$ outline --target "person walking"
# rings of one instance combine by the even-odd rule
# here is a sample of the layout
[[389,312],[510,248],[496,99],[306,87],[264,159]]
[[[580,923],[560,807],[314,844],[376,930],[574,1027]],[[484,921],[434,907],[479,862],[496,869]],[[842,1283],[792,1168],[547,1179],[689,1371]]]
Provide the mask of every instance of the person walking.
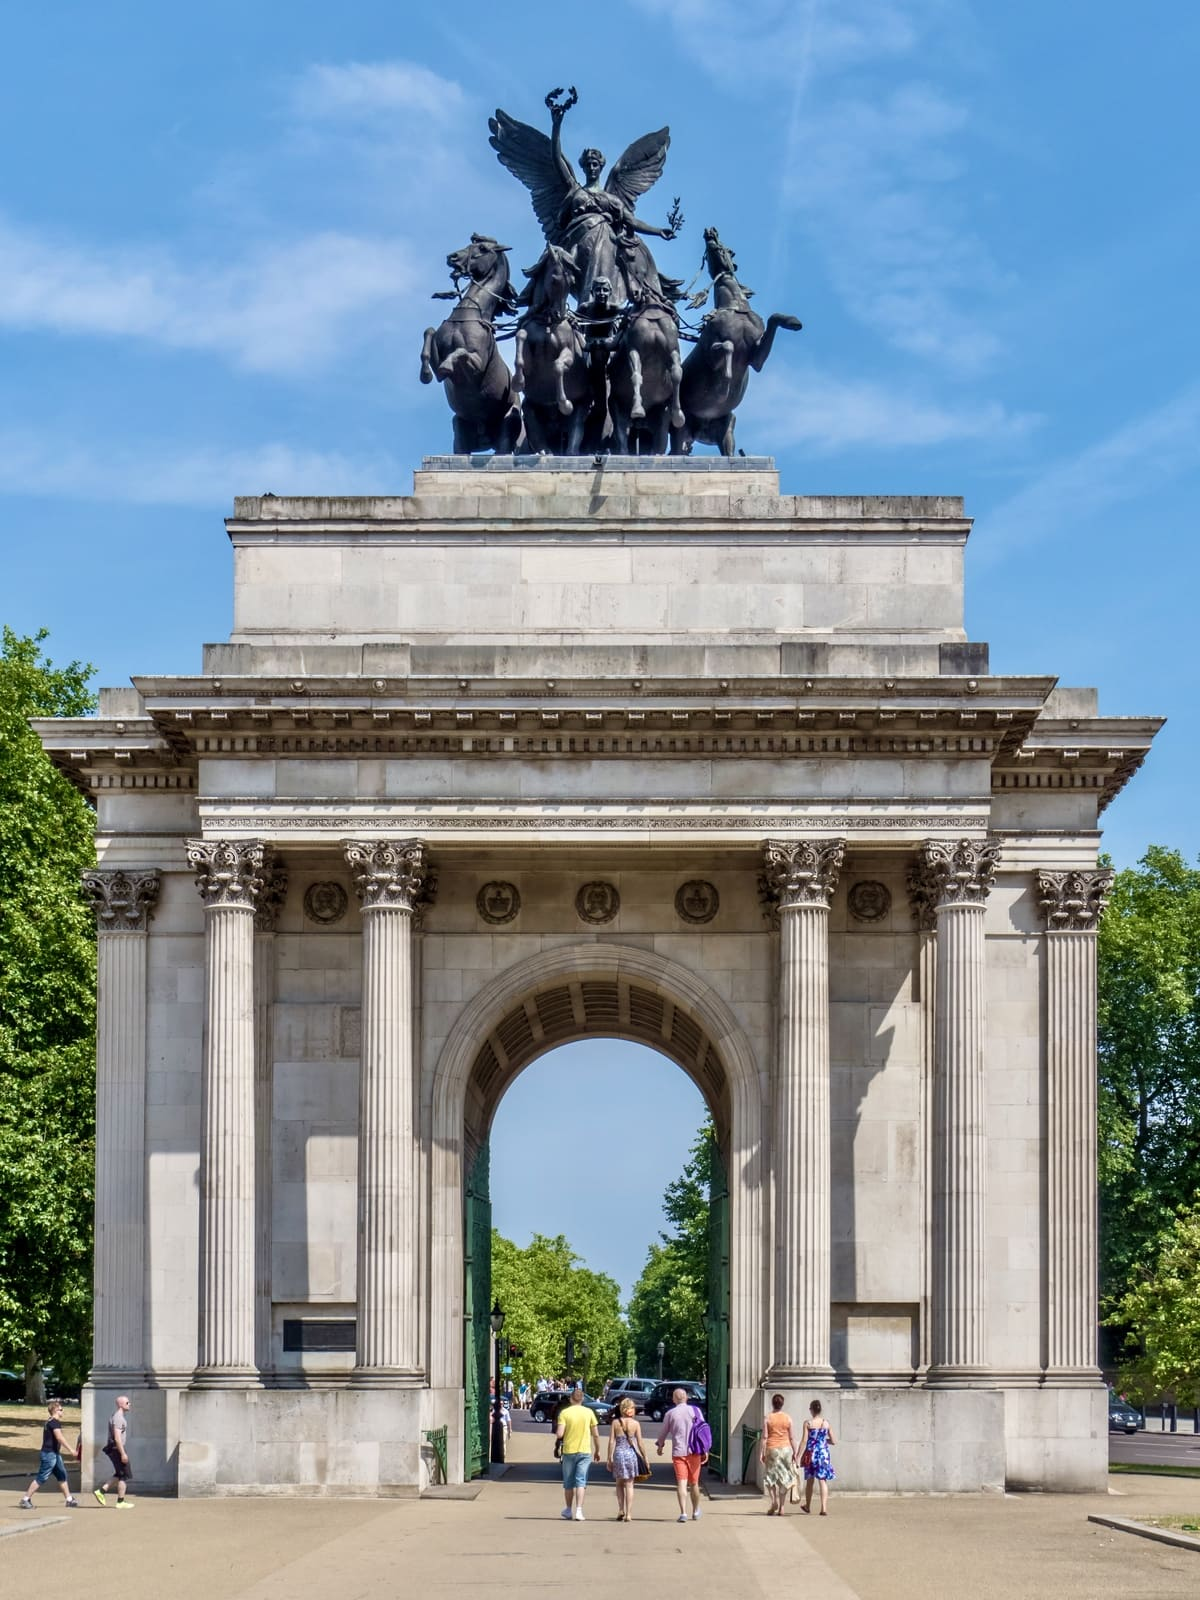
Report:
[[784,1395],[776,1393],[771,1398],[772,1409],[764,1417],[759,1461],[764,1465],[763,1485],[771,1497],[767,1515],[784,1515],[791,1489],[797,1480],[796,1459],[799,1449],[795,1439],[792,1419],[783,1409]]
[[565,1505],[560,1515],[563,1520],[585,1521],[583,1508],[590,1462],[600,1460],[598,1424],[594,1412],[582,1404],[584,1392],[581,1384],[576,1384],[571,1391],[568,1405],[560,1407],[555,1426],[556,1438],[562,1441],[562,1471]]
[[705,1454],[691,1449],[692,1431],[700,1414],[689,1404],[686,1391],[677,1387],[672,1394],[673,1406],[665,1413],[655,1449],[660,1456],[665,1444],[670,1440],[679,1509],[678,1523],[688,1522],[688,1506],[690,1497],[692,1521],[701,1518],[699,1479]]
[[641,1428],[636,1419],[636,1404],[628,1395],[619,1402],[618,1415],[612,1419],[606,1464],[614,1479],[618,1510],[617,1521],[632,1522],[634,1487],[638,1475],[646,1468]]
[[126,1499],[126,1485],[134,1478],[127,1450],[128,1436],[127,1414],[131,1404],[128,1396],[122,1395],[117,1397],[115,1410],[108,1424],[107,1442],[102,1449],[113,1470],[103,1484],[93,1489],[93,1495],[101,1506],[106,1505],[106,1495],[115,1478],[117,1495],[116,1508],[131,1508],[132,1503]]
[[[78,1507],[78,1502],[70,1492],[67,1470],[63,1458],[68,1449],[62,1429],[62,1401],[52,1400],[48,1404],[48,1414],[43,1428],[38,1471],[20,1502],[21,1509],[33,1509],[33,1495],[52,1476],[56,1479],[68,1507]],[[80,1452],[80,1443],[77,1439],[76,1458]]]
[[810,1418],[805,1421],[802,1435],[800,1460],[805,1474],[805,1490],[802,1508],[804,1513],[810,1514],[814,1480],[820,1484],[820,1516],[828,1515],[828,1485],[835,1477],[829,1450],[836,1442],[827,1421],[822,1417],[821,1401],[813,1400],[810,1404]]

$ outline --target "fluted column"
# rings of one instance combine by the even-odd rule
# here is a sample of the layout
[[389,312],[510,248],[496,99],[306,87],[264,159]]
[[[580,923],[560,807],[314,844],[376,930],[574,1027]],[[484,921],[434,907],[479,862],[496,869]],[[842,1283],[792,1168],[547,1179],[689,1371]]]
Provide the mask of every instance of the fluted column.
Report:
[[1114,875],[1110,870],[1038,872],[1037,892],[1046,927],[1047,1123],[1047,1376],[1059,1381],[1098,1382],[1097,1354],[1098,1232],[1096,1131],[1097,1117],[1096,1031],[1097,1027],[1096,929]]
[[272,1127],[274,1048],[273,1037],[276,921],[286,899],[288,882],[287,869],[278,858],[264,869],[264,886],[254,917],[255,1117],[255,1364],[261,1374],[273,1369],[271,1248],[272,1236]]
[[931,1338],[933,1203],[932,1161],[933,1153],[934,1083],[937,1025],[936,995],[937,941],[936,887],[922,866],[908,873],[908,893],[917,935],[917,996],[920,1006],[920,1123],[918,1136],[919,1168],[921,1176],[921,1234],[919,1244],[922,1292],[922,1305],[919,1328],[918,1371],[927,1372],[931,1357]]
[[828,935],[828,906],[838,880],[845,841],[821,839],[764,843],[763,885],[770,915],[777,916],[779,929],[779,992],[776,1079],[776,1238],[773,1379],[830,1376],[831,1220]]
[[264,861],[267,847],[260,841],[190,840],[186,849],[205,908],[205,1031],[202,1072],[202,1121],[200,1175],[200,1294],[198,1383],[208,1385],[256,1382],[255,1345],[255,1115],[254,917],[265,886]]
[[393,842],[346,842],[345,850],[363,910],[363,966],[358,1149],[357,1382],[418,1378],[421,1369],[418,1309],[418,1218],[416,1186],[414,1051],[414,926],[435,888],[421,841],[415,839]]
[[997,865],[998,847],[990,841],[930,840],[923,847],[922,866],[936,910],[937,928],[935,1049],[933,1095],[932,1185],[933,1254],[930,1275],[932,1314],[929,1382],[947,1385],[972,1382],[987,1365],[986,1261],[987,1183],[984,954],[985,905]]
[[146,1018],[148,926],[160,893],[160,874],[156,871],[97,869],[84,872],[82,882],[97,918],[97,1012],[93,1382],[112,1383],[141,1378],[145,1369],[143,1309],[145,1300],[144,1263]]

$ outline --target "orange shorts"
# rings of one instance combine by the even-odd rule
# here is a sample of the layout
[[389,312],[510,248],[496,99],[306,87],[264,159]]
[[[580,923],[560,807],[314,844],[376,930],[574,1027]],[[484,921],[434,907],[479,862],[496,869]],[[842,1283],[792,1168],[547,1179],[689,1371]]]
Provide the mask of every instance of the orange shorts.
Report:
[[683,1456],[675,1456],[672,1461],[676,1482],[683,1483],[699,1484],[700,1473],[703,1457],[699,1454],[690,1454]]

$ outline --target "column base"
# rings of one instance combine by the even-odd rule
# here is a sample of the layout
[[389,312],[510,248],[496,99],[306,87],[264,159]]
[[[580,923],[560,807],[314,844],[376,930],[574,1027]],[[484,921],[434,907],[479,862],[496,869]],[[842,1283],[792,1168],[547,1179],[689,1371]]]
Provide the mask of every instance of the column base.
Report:
[[1098,1367],[1086,1366],[1078,1367],[1047,1367],[1042,1374],[1041,1382],[1044,1387],[1065,1387],[1080,1388],[1107,1387],[1102,1371]]
[[926,1373],[925,1386],[932,1389],[990,1389],[999,1387],[1000,1381],[994,1371],[986,1365],[931,1365]]
[[771,1367],[762,1385],[763,1389],[783,1384],[814,1383],[831,1386],[836,1383],[836,1375],[832,1366],[823,1364],[807,1365],[776,1365]]
[[262,1377],[256,1368],[234,1369],[226,1368],[210,1369],[196,1369],[188,1387],[194,1389],[254,1389],[262,1387]]
[[144,1368],[120,1367],[92,1367],[86,1380],[87,1385],[106,1390],[119,1390],[126,1386],[134,1388],[145,1387],[149,1376]]
[[423,1371],[412,1369],[367,1367],[355,1367],[350,1376],[350,1388],[422,1389],[426,1387],[426,1379]]

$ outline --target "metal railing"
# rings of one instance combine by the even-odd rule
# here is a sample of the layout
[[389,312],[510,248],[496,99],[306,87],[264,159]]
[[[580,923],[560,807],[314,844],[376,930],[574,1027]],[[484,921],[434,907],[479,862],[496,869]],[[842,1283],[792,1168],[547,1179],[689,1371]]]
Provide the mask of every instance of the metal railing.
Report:
[[742,1483],[751,1481],[749,1468],[757,1449],[761,1436],[761,1429],[742,1424]]
[[448,1445],[447,1440],[448,1430],[446,1425],[435,1429],[424,1430],[423,1436],[432,1448],[439,1470],[440,1482],[445,1485],[448,1481]]

